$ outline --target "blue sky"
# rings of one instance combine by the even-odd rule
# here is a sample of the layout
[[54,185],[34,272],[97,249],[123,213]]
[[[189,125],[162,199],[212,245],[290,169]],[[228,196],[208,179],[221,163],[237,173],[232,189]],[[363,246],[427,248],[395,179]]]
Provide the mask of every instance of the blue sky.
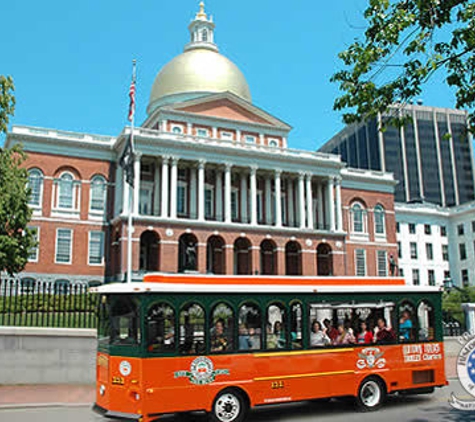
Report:
[[[79,2],[23,0],[2,2],[2,31],[4,35],[0,58],[0,74],[12,75],[15,81],[17,105],[12,124],[113,135],[118,134],[127,123],[128,91],[131,75],[131,60],[136,57],[138,63],[137,124],[145,119],[145,110],[154,78],[163,65],[181,52],[189,37],[187,26],[198,10],[198,0],[141,0],[83,0]],[[239,1],[207,0],[205,10],[213,15],[216,25],[216,41],[222,53],[236,63],[247,78],[255,104],[293,126],[288,147],[314,150],[343,127],[340,114],[331,109],[338,92],[337,86],[329,82],[329,77],[341,67],[336,55],[360,35],[364,24],[362,13],[369,0],[343,0],[332,2],[309,0],[243,0]],[[437,75],[422,96],[425,104],[449,107],[454,106],[454,96]]]

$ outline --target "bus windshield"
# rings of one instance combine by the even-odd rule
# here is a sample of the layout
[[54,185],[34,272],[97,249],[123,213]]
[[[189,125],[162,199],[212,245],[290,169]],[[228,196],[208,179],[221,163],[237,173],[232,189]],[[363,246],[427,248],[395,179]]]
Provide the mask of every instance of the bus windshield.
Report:
[[138,345],[140,342],[139,317],[138,305],[136,300],[130,296],[125,296],[122,295],[110,298],[110,324],[111,328],[110,333],[110,344],[115,345]]

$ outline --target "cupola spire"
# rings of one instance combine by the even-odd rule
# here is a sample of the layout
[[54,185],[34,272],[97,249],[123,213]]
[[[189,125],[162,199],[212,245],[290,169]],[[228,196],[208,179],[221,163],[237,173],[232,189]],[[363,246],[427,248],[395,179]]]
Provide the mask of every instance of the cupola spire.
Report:
[[199,5],[200,8],[194,19],[189,25],[190,37],[190,42],[186,45],[184,50],[187,51],[198,48],[203,48],[218,51],[218,47],[214,42],[214,31],[215,25],[212,16],[208,17],[205,11],[205,5],[202,0]]

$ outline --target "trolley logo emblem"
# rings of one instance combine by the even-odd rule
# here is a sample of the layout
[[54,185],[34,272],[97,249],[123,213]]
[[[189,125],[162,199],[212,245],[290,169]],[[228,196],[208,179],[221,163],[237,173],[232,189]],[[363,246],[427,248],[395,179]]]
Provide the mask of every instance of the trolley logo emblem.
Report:
[[[471,396],[475,397],[475,335],[471,335],[466,333],[458,340],[463,346],[457,358],[457,375],[460,382],[464,388]],[[468,401],[459,399],[452,393],[449,402],[454,409],[469,411],[475,410],[475,401]]]
[[229,375],[229,369],[214,369],[213,362],[209,358],[205,357],[199,357],[194,359],[190,366],[190,371],[176,371],[174,374],[174,378],[187,377],[192,384],[199,385],[205,385],[210,383],[214,381],[217,375]]
[[385,354],[379,348],[375,347],[369,347],[364,349],[363,349],[361,353],[358,353],[359,358],[356,363],[357,368],[361,370],[366,368],[371,369],[376,368],[380,369],[386,366],[386,359],[381,357]]

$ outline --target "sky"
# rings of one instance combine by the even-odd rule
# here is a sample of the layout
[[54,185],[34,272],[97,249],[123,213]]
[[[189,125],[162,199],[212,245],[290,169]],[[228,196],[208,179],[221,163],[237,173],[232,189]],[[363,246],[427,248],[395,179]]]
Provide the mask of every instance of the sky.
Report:
[[[151,88],[156,75],[165,64],[182,52],[189,39],[188,25],[198,10],[199,0],[83,0],[79,2],[59,0],[18,0],[2,2],[1,10],[3,35],[0,52],[0,74],[13,76],[15,84],[16,112],[10,123],[15,124],[106,135],[118,135],[127,123],[128,96],[133,58],[137,60],[137,104],[136,125],[144,121]],[[234,62],[244,74],[249,84],[254,104],[291,125],[293,129],[289,137],[289,147],[314,151],[342,128],[341,112],[332,111],[333,103],[338,94],[338,86],[329,79],[342,66],[337,55],[361,35],[364,28],[363,12],[369,0],[337,0],[333,2],[318,0],[239,0],[207,0],[206,11],[212,15],[216,24],[215,39],[222,53]],[[436,75],[421,97],[427,105],[454,107],[454,95],[443,83],[443,75]],[[0,136],[0,147],[5,140]]]

